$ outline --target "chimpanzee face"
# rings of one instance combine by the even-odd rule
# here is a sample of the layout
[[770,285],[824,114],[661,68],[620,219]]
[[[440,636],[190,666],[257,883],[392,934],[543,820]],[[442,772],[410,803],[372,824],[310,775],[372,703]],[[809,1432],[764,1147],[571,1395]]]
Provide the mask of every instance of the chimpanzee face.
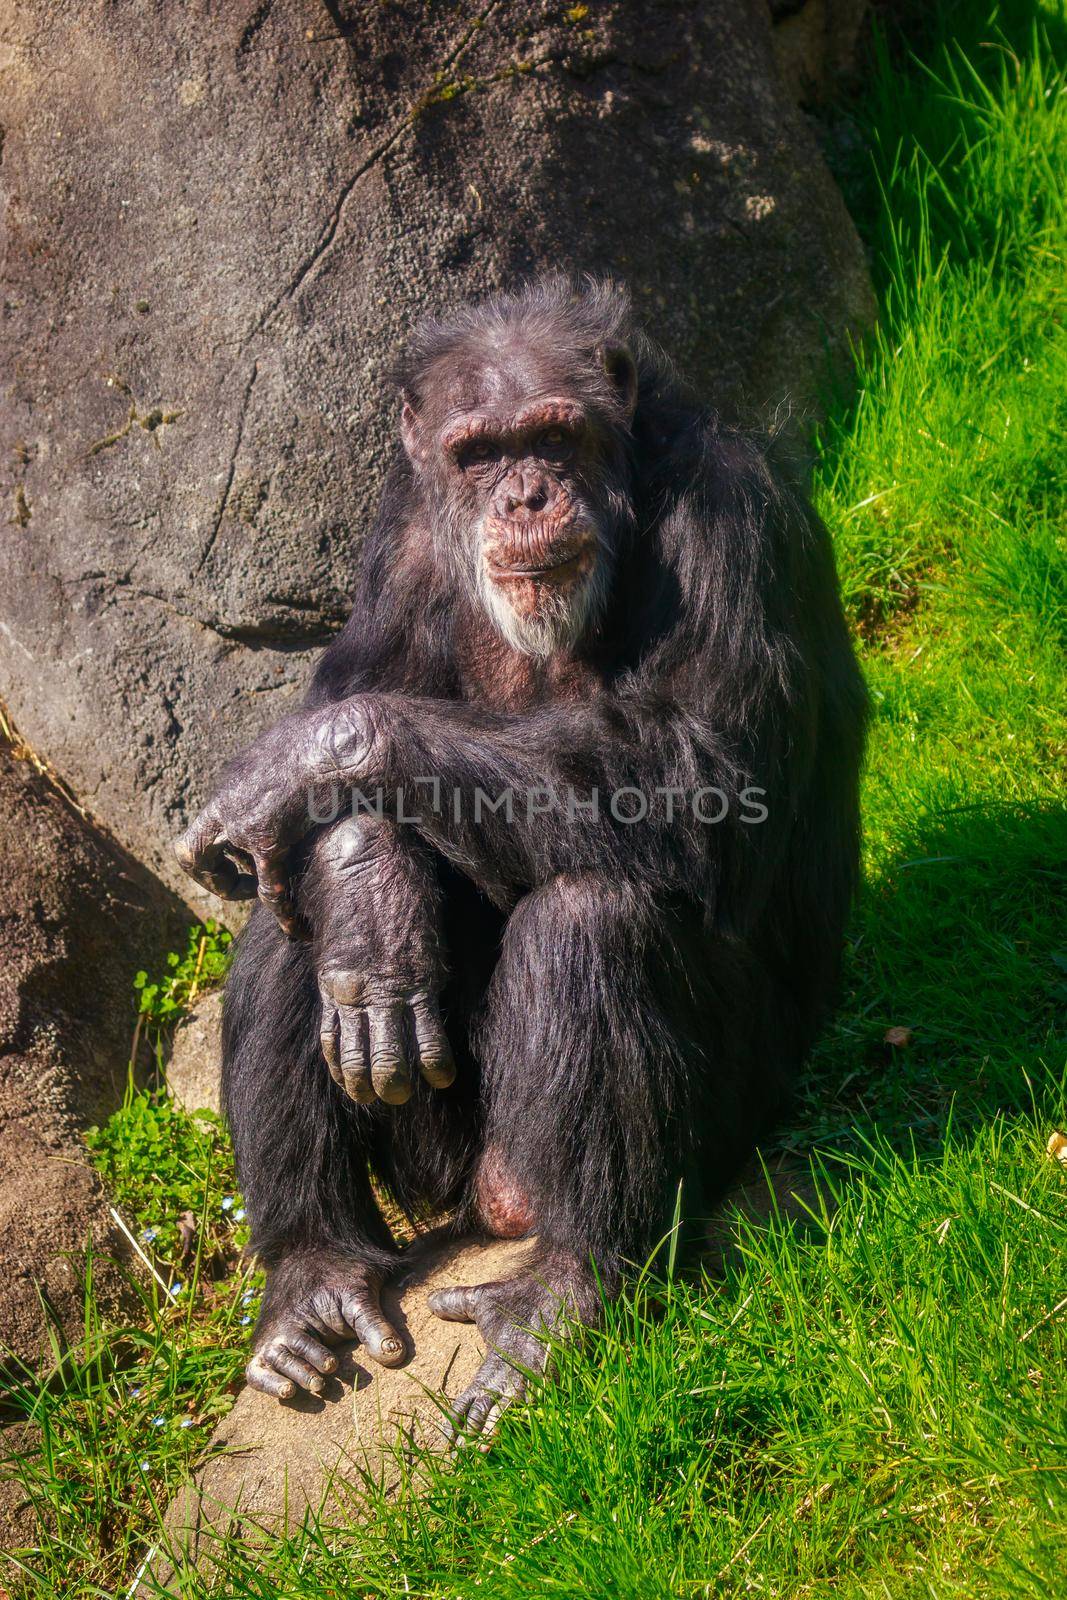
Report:
[[609,369],[601,352],[592,360],[535,350],[527,343],[514,339],[505,350],[452,352],[427,373],[418,412],[407,399],[401,429],[420,478],[426,483],[449,549],[499,632],[515,650],[540,657],[575,644],[595,622],[610,590],[617,548],[620,492],[620,430],[628,426],[635,386],[633,363],[627,352],[613,351]]

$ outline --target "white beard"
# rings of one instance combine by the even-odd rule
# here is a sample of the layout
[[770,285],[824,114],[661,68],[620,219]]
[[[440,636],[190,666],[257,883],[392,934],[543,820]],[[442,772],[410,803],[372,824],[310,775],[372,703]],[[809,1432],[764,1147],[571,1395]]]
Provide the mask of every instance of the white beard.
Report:
[[501,587],[490,578],[483,560],[478,560],[476,574],[478,597],[498,632],[511,648],[519,653],[545,659],[558,650],[575,645],[603,610],[610,581],[609,564],[601,548],[592,574],[578,584],[559,591],[546,584],[537,615],[525,616],[515,609]]

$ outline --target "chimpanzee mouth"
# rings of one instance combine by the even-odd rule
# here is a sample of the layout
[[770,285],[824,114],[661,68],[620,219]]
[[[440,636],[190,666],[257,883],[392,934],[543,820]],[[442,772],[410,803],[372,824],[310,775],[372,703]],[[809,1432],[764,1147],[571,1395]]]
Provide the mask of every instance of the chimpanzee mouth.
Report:
[[574,644],[600,608],[610,577],[610,563],[601,559],[597,538],[588,536],[556,542],[538,541],[541,560],[530,560],[533,551],[497,546],[484,552],[478,568],[478,584],[483,602],[501,635],[513,649],[530,656],[547,657],[558,649]]
[[502,551],[487,552],[486,562],[488,574],[492,581],[498,583],[529,581],[558,584],[589,575],[595,563],[595,541],[582,538],[578,543],[570,541],[555,551],[546,550],[545,559],[535,560],[519,558],[514,560],[501,559]]
[[491,575],[495,581],[506,581],[510,579],[543,579],[554,580],[573,575],[577,576],[582,567],[584,553],[569,556],[557,563],[536,565],[516,564],[503,565],[493,562],[489,562]]

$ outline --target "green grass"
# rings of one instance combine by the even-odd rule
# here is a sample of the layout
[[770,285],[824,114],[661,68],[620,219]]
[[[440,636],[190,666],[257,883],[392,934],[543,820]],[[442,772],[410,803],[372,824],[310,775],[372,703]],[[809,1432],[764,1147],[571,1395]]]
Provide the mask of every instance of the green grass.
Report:
[[133,986],[139,993],[139,1014],[150,1029],[159,1032],[175,1022],[202,989],[219,986],[225,976],[231,956],[232,934],[212,920],[190,927],[184,953],[172,952],[168,957],[166,974],[152,982],[145,970],[137,973]]
[[[562,1351],[558,1381],[506,1422],[494,1451],[427,1468],[428,1494],[380,1502],[358,1529],[318,1521],[257,1553],[233,1545],[220,1592],[236,1596],[615,1597],[1043,1597],[1062,1592],[1067,1563],[1067,1171],[1045,1153],[1048,1132],[1066,1124],[1063,1024],[1067,988],[1063,529],[1065,525],[1064,201],[1067,148],[1063,7],[1015,4],[930,5],[907,39],[882,46],[856,104],[838,109],[832,148],[851,152],[842,179],[873,260],[882,309],[881,333],[860,360],[858,394],[836,402],[823,432],[817,482],[875,705],[866,788],[866,885],[853,925],[844,1007],[820,1048],[782,1145],[815,1166],[819,1195],[804,1229],[779,1217],[748,1226],[721,1282],[638,1282],[584,1348]],[[10,1568],[34,1596],[123,1594],[239,1369],[254,1288],[234,1274],[233,1172],[219,1131],[139,1091],[95,1139],[95,1153],[132,1227],[158,1229],[150,1243],[165,1286],[184,1273],[176,1299],[148,1280],[141,1312],[124,1330],[96,1328],[89,1294],[85,1351],[68,1354],[50,1388],[27,1382],[14,1407],[34,1423],[13,1469],[39,1512],[39,1532]],[[194,1261],[180,1261],[182,1212],[197,1219]],[[889,1027],[909,1029],[907,1045],[886,1045]]]

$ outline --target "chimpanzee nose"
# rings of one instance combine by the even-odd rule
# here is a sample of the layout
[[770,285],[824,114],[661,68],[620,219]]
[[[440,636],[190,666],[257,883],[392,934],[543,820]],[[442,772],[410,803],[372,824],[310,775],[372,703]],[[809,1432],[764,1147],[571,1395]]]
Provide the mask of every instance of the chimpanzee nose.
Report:
[[548,487],[542,478],[530,478],[524,474],[519,482],[512,482],[505,494],[505,508],[508,516],[513,516],[520,508],[533,513],[537,513],[545,509],[549,499]]

